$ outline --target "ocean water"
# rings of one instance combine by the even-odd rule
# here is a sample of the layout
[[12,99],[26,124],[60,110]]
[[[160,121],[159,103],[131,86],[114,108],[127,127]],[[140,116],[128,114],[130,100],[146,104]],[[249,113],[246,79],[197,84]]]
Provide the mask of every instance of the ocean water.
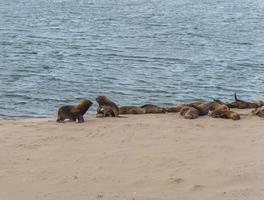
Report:
[[[139,105],[150,103],[166,106],[175,102],[188,102],[199,99],[206,99],[219,98],[226,101],[232,101],[234,91],[242,98],[247,100],[259,98],[264,100],[264,0],[258,0],[119,0],[0,0],[0,116],[53,116],[61,105],[78,103],[79,99],[86,98],[94,100],[97,95],[103,94],[108,96],[120,105]],[[96,110],[96,102],[91,110]]]

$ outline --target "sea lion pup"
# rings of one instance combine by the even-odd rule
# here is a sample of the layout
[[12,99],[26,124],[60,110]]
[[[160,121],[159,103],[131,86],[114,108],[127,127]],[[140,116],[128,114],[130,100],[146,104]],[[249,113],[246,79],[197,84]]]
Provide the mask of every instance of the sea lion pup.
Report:
[[193,107],[189,106],[185,106],[180,110],[180,114],[186,119],[194,119],[198,118],[199,115],[199,111]]
[[146,112],[147,111],[143,108],[135,106],[123,106],[119,108],[119,114],[145,114]]
[[140,107],[143,108],[144,108],[146,112],[146,114],[149,113],[166,113],[166,109],[155,105],[150,104],[146,104]]
[[262,107],[257,108],[251,112],[253,113],[253,114],[258,116],[262,118],[264,118],[264,106],[260,106]]
[[230,108],[246,109],[247,108],[257,108],[260,106],[256,103],[248,102],[238,99],[236,93],[234,95],[235,100],[236,101],[228,104],[226,105]]
[[224,110],[218,109],[214,111],[209,114],[209,116],[213,117],[214,118],[220,118],[229,119],[236,120],[240,120],[240,115],[238,113],[228,110]]
[[119,108],[115,103],[105,96],[98,96],[96,99],[96,100],[99,105],[97,111],[97,117],[118,117],[119,115]]
[[70,121],[75,122],[77,119],[79,124],[84,122],[83,114],[84,115],[93,103],[90,100],[86,99],[82,99],[78,105],[65,105],[59,108],[58,112],[57,121],[58,122],[64,122],[65,119],[69,119]]

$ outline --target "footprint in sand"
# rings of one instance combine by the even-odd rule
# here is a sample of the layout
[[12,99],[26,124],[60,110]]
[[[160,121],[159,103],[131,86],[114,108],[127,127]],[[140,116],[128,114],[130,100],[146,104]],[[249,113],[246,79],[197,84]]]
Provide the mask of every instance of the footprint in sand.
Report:
[[198,185],[194,185],[192,189],[195,191],[199,191],[205,188],[205,186],[204,185],[196,184]]
[[180,184],[180,183],[184,182],[184,179],[180,178],[170,178],[171,182],[174,183]]
[[98,194],[96,198],[98,199],[102,199],[104,196],[102,194]]

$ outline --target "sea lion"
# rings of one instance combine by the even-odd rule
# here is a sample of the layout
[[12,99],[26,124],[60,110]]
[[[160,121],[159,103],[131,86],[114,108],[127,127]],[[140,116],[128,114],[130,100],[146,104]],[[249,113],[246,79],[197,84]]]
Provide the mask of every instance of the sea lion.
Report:
[[190,106],[198,110],[199,111],[199,115],[202,116],[207,115],[209,111],[210,105],[213,103],[210,101],[208,102],[204,101],[202,102],[196,102],[188,104],[186,105],[189,106]]
[[205,103],[209,103],[206,101],[194,101],[196,102],[189,103],[186,105],[193,106],[198,106]]
[[110,106],[105,106],[101,108],[99,109],[101,110],[97,109],[97,113],[96,117],[115,117],[115,114],[113,108]]
[[223,110],[219,109],[215,110],[208,115],[214,118],[222,118],[227,119],[238,120],[240,119],[240,115],[238,113],[228,110]]
[[209,105],[209,111],[211,112],[217,110],[230,110],[230,109],[226,104],[221,101],[217,99],[214,99]]
[[140,107],[143,108],[146,110],[146,114],[149,113],[166,113],[166,109],[155,105],[150,104],[146,104]]
[[123,106],[119,108],[119,114],[145,114],[146,112],[147,111],[143,108],[135,106]]
[[97,117],[118,117],[119,115],[119,108],[115,103],[105,96],[98,96],[96,99],[96,100],[99,105],[97,111]]
[[77,119],[79,124],[84,122],[83,114],[84,115],[93,103],[90,100],[86,99],[82,99],[78,105],[65,105],[59,108],[58,112],[57,121],[58,122],[64,122],[65,119],[70,119],[68,120],[75,122]]
[[264,118],[264,106],[260,106],[262,107],[257,108],[251,112],[253,113],[253,114],[258,116],[262,118]]
[[[254,102],[255,103],[245,101],[238,99],[236,93],[234,95],[235,100],[236,101],[228,104],[226,105],[230,108],[233,108],[244,109],[249,108],[258,108],[259,106],[258,104]],[[260,103],[259,101],[258,103]]]
[[260,107],[264,106],[264,101],[260,100],[256,100],[255,103],[256,103],[258,107]]
[[211,109],[216,109],[216,106],[220,106],[220,104],[225,104],[223,103],[218,102],[218,100],[213,100],[215,101],[202,101],[194,102],[187,104],[177,104],[172,107],[171,107],[167,109],[167,112],[180,112],[181,109],[185,106],[193,107],[199,111],[199,115],[202,116],[207,115],[209,111],[211,105]]
[[187,105],[185,104],[176,104],[171,107],[166,109],[166,112],[180,112],[181,109],[185,106]]
[[180,110],[180,114],[186,119],[194,119],[198,118],[199,115],[199,111],[193,107],[189,106],[185,106]]

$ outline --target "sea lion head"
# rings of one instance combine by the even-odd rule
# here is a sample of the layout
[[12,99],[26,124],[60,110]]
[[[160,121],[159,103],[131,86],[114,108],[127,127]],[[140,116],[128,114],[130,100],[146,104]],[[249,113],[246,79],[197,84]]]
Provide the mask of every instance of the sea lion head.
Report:
[[239,114],[235,112],[231,112],[230,114],[230,118],[234,120],[240,120],[240,115]]
[[77,109],[79,109],[80,114],[83,115],[84,115],[93,103],[88,99],[82,99],[81,101],[80,99],[80,103],[77,105]]
[[255,102],[258,107],[260,107],[264,106],[264,102],[261,100],[256,100]]
[[96,100],[99,105],[107,105],[110,100],[105,96],[99,96],[95,98],[97,99]]
[[94,103],[88,99],[81,99],[79,105],[80,106],[86,106],[84,107],[89,106],[89,107]]
[[263,118],[264,116],[264,106],[257,108],[252,111],[252,114],[256,115]]

